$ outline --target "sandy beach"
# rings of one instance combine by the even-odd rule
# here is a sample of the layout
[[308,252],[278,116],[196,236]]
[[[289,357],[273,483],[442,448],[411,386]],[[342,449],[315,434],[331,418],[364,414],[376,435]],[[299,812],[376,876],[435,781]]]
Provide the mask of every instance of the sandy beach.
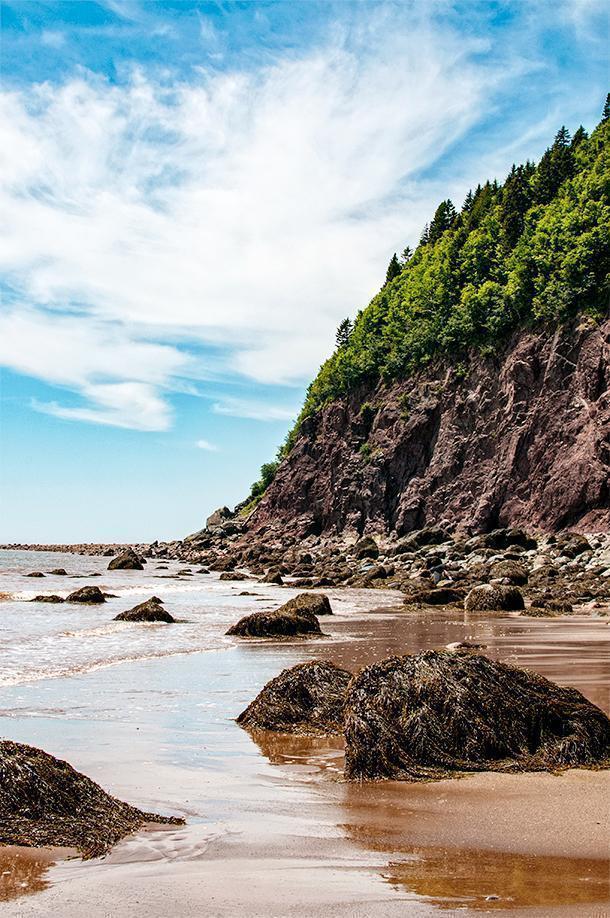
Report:
[[[342,740],[247,734],[233,720],[265,683],[283,668],[314,657],[331,660],[353,671],[377,659],[470,638],[486,644],[489,656],[527,666],[561,683],[574,685],[608,711],[607,618],[578,616],[567,619],[529,619],[513,615],[481,616],[440,610],[417,615],[400,611],[390,591],[340,590],[330,594],[338,615],[323,622],[327,637],[293,642],[220,642],[224,628],[221,619],[209,624],[212,649],[187,652],[183,649],[149,658],[149,647],[139,647],[144,659],[101,666],[59,677],[27,679],[2,686],[3,736],[36,745],[72,764],[118,796],[148,810],[186,817],[186,825],[141,832],[119,843],[107,857],[95,860],[64,859],[66,852],[4,850],[0,882],[1,910],[8,916],[65,916],[270,915],[428,915],[469,911],[542,916],[603,915],[609,900],[608,855],[610,784],[608,772],[572,770],[560,776],[484,774],[421,785],[392,782],[349,784],[342,777]],[[188,602],[215,588],[215,608],[224,600],[230,618],[235,603],[265,608],[293,594],[287,587],[256,587],[257,596],[236,598],[244,584],[217,584],[202,576]],[[183,581],[165,581],[167,606],[184,600]],[[164,639],[164,626],[133,626],[158,646]],[[123,630],[120,640],[125,647],[136,633]],[[95,628],[76,628],[83,643]],[[116,610],[126,603],[120,596],[107,604]]]

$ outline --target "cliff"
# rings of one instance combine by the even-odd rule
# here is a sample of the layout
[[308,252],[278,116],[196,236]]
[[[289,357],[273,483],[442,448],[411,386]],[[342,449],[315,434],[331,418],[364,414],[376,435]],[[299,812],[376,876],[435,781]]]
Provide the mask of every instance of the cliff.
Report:
[[398,382],[372,384],[328,404],[301,422],[295,442],[247,524],[252,535],[270,528],[298,537],[313,534],[403,533],[436,524],[472,534],[504,526],[523,526],[531,530],[552,532],[567,528],[585,531],[610,531],[610,318],[597,323],[583,316],[556,328],[516,331],[493,356],[475,352],[466,365],[443,360]]

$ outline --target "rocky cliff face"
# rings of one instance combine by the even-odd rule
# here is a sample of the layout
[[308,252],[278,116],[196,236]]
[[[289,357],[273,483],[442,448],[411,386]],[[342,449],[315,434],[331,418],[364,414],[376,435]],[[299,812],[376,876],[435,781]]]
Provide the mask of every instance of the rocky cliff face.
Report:
[[610,318],[600,325],[583,318],[569,327],[545,332],[520,331],[496,355],[478,355],[465,365],[438,365],[399,383],[379,385],[327,406],[302,425],[299,439],[249,521],[248,531],[261,533],[270,526],[299,537],[312,534],[404,533],[434,524],[455,528],[459,533],[474,533],[504,526],[523,526],[531,530],[552,532],[567,528],[585,531],[610,531]]

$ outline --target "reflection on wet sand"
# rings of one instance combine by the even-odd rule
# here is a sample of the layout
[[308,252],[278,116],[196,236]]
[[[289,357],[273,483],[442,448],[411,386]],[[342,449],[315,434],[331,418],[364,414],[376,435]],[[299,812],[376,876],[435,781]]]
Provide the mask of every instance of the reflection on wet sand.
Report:
[[390,861],[384,877],[392,886],[406,888],[443,908],[465,908],[483,910],[527,907],[550,907],[560,905],[593,904],[607,901],[610,894],[610,886],[607,861],[560,857],[538,857],[512,853],[448,848],[414,848],[405,859]]
[[48,868],[55,864],[56,860],[67,856],[72,853],[70,849],[32,849],[13,846],[0,847],[0,902],[9,900],[17,897],[35,893],[49,886],[47,875]]
[[306,766],[311,770],[317,770],[336,773],[342,777],[344,762],[344,740],[342,736],[330,736],[320,737],[283,734],[260,730],[251,730],[249,734],[258,747],[261,753],[274,765],[297,765]]

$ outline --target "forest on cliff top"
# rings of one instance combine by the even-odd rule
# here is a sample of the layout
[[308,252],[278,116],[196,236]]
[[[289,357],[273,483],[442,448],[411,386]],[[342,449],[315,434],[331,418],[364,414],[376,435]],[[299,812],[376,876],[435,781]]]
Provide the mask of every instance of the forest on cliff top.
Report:
[[[538,164],[514,165],[504,182],[488,181],[469,192],[459,212],[449,199],[441,202],[414,252],[407,247],[400,258],[392,256],[383,287],[353,322],[347,318],[338,328],[336,349],[310,384],[302,411],[279,452],[278,460],[289,452],[296,439],[301,422],[326,404],[366,384],[403,378],[441,355],[460,363],[472,349],[495,349],[514,329],[527,325],[558,324],[584,312],[594,320],[608,314],[610,297],[610,94],[600,123],[589,137],[582,126],[572,135],[562,126]],[[261,496],[273,477],[278,463],[267,463],[261,470],[261,479],[253,485],[248,507]]]

